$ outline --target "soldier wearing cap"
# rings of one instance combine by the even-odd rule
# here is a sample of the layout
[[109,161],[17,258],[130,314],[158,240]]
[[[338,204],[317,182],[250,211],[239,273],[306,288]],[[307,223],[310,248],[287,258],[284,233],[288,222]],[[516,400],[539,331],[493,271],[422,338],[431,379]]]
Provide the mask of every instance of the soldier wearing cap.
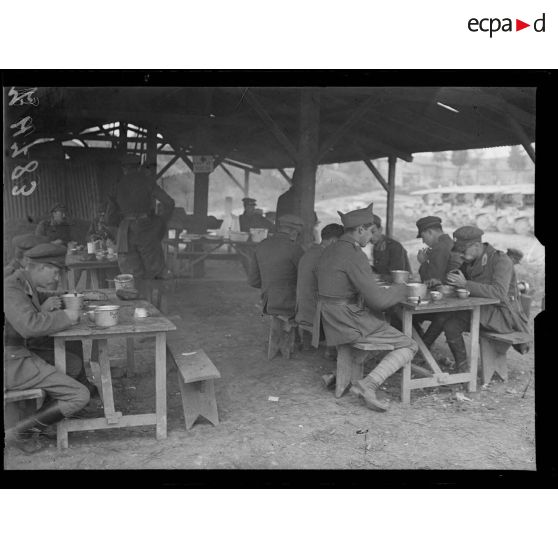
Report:
[[372,238],[374,223],[371,203],[369,207],[343,214],[338,212],[346,231],[338,241],[325,249],[318,263],[318,305],[314,322],[313,339],[314,347],[318,345],[320,321],[323,326],[327,344],[333,346],[358,342],[380,342],[393,345],[393,349],[368,376],[353,386],[353,392],[363,397],[367,406],[374,411],[385,411],[389,406],[377,398],[376,391],[383,382],[412,359],[418,348],[413,340],[387,324],[381,312],[406,299],[406,285],[394,285],[386,289],[379,286],[362,249]]
[[10,275],[17,270],[24,269],[27,259],[24,253],[28,250],[39,244],[48,243],[49,241],[47,237],[37,236],[33,234],[26,234],[13,237],[12,242],[14,257],[4,268],[4,278]]
[[[120,272],[132,274],[138,279],[167,278],[171,275],[165,265],[164,255],[161,243],[161,219],[166,222],[172,214],[175,203],[173,199],[159,187],[154,178],[148,175],[139,168],[139,159],[128,154],[123,160],[123,175],[116,185],[114,191],[109,197],[110,213],[120,212],[121,218],[118,227],[116,245]],[[155,216],[155,199],[160,202],[162,210],[160,216]]]
[[304,252],[301,246],[297,242],[305,222],[299,217],[295,215],[285,214],[279,220],[278,232],[259,243],[251,257],[248,279],[248,284],[253,287],[261,289],[261,297],[264,314],[279,315],[291,318],[295,316],[297,277],[297,270],[299,262]]
[[61,309],[61,298],[37,289],[47,289],[57,282],[60,270],[64,267],[66,248],[50,243],[37,245],[26,252],[27,263],[24,270],[17,270],[4,281],[5,342],[4,363],[4,386],[9,390],[43,389],[53,401],[43,407],[34,415],[20,422],[6,433],[6,443],[17,445],[26,452],[36,449],[28,446],[21,437],[32,428],[44,429],[49,425],[72,415],[87,405],[94,387],[88,388],[82,361],[77,351],[81,352],[81,344],[77,342],[77,348],[66,343],[66,374],[57,371],[54,365],[53,339],[48,335],[68,328],[79,321],[79,311]]
[[403,246],[398,241],[383,234],[381,217],[373,214],[370,243],[373,245],[373,263],[372,270],[376,273],[383,279],[391,279],[391,271],[398,270],[403,270],[411,272],[411,268],[407,253]]
[[275,226],[271,222],[264,217],[261,211],[259,213],[256,207],[256,200],[253,198],[246,197],[242,199],[244,206],[244,212],[239,217],[240,231],[249,233],[251,228],[264,228],[271,231]]
[[321,230],[321,243],[311,245],[301,258],[298,265],[297,283],[296,322],[303,325],[312,326],[314,320],[318,298],[317,281],[317,266],[320,258],[325,248],[337,241],[344,233],[344,229],[342,225],[333,223],[326,226]]
[[35,232],[36,236],[46,236],[51,243],[67,245],[71,241],[75,240],[71,226],[67,219],[66,206],[62,203],[57,202],[50,208],[50,218],[41,221],[38,225]]
[[[475,226],[464,226],[454,232],[454,251],[462,254],[464,262],[460,270],[450,271],[447,276],[447,283],[456,287],[467,289],[472,296],[499,299],[499,304],[480,307],[480,327],[485,330],[500,333],[509,333],[514,331],[529,332],[528,319],[520,305],[513,263],[509,257],[489,244],[482,242],[483,231]],[[466,351],[462,333],[469,330],[470,321],[469,312],[456,312],[449,314],[438,314],[437,320],[441,325],[456,363],[455,371],[464,371],[468,369]],[[528,345],[513,345],[520,352],[526,352]]]

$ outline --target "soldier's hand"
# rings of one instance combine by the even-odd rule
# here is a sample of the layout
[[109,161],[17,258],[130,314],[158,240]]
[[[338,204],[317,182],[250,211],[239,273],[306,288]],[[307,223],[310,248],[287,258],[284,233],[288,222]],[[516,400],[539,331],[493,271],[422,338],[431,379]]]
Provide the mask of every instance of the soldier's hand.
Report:
[[48,298],[42,303],[41,308],[42,311],[48,312],[59,309],[61,308],[62,304],[61,298],[56,296],[53,296]]
[[441,285],[441,281],[437,279],[433,278],[425,281],[426,286],[429,288],[431,288]]
[[69,318],[71,320],[72,324],[77,324],[79,321],[80,314],[79,310],[74,310],[64,309],[64,311]]
[[457,270],[453,270],[447,274],[447,283],[453,286],[458,287],[466,287],[466,280],[464,276],[461,271]]
[[417,258],[418,260],[421,264],[426,262],[428,258],[429,252],[428,248],[425,248],[418,251]]

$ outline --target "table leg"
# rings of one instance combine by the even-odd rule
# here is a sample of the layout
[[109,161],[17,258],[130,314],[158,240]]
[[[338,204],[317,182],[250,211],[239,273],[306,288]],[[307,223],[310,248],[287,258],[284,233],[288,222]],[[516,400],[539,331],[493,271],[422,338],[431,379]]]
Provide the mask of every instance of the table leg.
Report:
[[76,281],[75,270],[73,269],[69,269],[67,273],[68,291],[71,292],[75,292],[76,286]]
[[94,291],[99,289],[99,279],[98,270],[94,269],[90,270],[90,277],[91,287]]
[[469,392],[475,392],[477,389],[477,372],[479,353],[479,337],[480,315],[480,307],[476,307],[471,311],[470,334],[470,380],[468,384]]
[[[411,393],[410,383],[411,381],[411,362],[408,362],[403,368],[401,384],[401,399],[403,405],[410,405]],[[403,308],[401,318],[402,319],[403,333],[412,339],[412,313]]]
[[[66,362],[65,343],[64,339],[56,338],[54,340],[54,349],[55,367],[57,371],[66,374]],[[66,449],[69,447],[68,438],[68,433],[65,427],[65,420],[57,422],[57,449]]]
[[135,373],[135,364],[134,341],[134,337],[128,337],[126,341],[127,345],[127,366],[126,373],[127,377],[132,377]]
[[103,403],[105,415],[109,424],[114,424],[118,422],[119,418],[115,412],[113,392],[110,365],[108,343],[108,339],[97,339],[98,349],[98,355],[101,379],[101,385],[103,396]]
[[157,439],[165,439],[167,436],[167,411],[166,388],[166,332],[156,333],[156,352],[155,356],[156,378],[156,435]]

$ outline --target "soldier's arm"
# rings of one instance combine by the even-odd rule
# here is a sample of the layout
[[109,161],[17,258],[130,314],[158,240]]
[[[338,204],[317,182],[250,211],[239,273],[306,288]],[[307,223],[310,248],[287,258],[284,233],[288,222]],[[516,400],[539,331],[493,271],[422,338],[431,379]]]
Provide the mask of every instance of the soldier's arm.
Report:
[[159,187],[157,183],[153,180],[151,184],[151,190],[153,197],[161,203],[163,207],[163,218],[167,219],[170,215],[175,206],[175,202],[173,198],[168,195],[163,189]]
[[48,312],[37,311],[26,294],[21,290],[7,286],[5,290],[5,300],[4,311],[6,319],[22,337],[27,338],[46,336],[59,331],[66,329],[72,325],[72,322],[63,310],[59,310]]
[[436,279],[443,283],[447,274],[450,270],[449,266],[450,260],[450,252],[447,246],[435,246],[430,253],[428,261],[421,266],[421,270],[425,265],[426,271],[427,279]]
[[406,285],[394,285],[387,289],[379,287],[371,270],[365,255],[362,253],[362,258],[358,257],[354,259],[354,264],[347,267],[346,272],[349,278],[355,287],[363,297],[365,302],[368,307],[376,310],[383,310],[392,306],[402,301],[406,298]]
[[248,284],[255,288],[261,288],[261,276],[259,267],[256,256],[256,252],[254,250],[250,255],[250,261],[248,275]]
[[410,267],[408,263],[408,260],[405,249],[400,245],[395,244],[391,244],[389,248],[389,267],[390,271],[397,270],[406,270]]
[[507,297],[509,287],[513,271],[513,264],[509,258],[503,254],[496,256],[497,260],[495,263],[492,276],[487,283],[483,283],[467,280],[465,288],[470,291],[471,296],[494,298],[504,301]]

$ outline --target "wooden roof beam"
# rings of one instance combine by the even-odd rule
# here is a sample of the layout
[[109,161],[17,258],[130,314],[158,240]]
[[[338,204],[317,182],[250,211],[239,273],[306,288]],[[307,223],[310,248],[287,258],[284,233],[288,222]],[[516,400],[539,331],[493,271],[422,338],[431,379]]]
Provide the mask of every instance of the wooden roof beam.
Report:
[[180,156],[176,155],[171,159],[170,159],[164,167],[157,173],[156,178],[157,179],[161,178],[166,172],[168,170],[175,164],[179,157]]
[[292,185],[292,178],[288,176],[288,175],[284,169],[282,168],[278,168],[279,173],[284,177],[289,184],[291,187]]
[[219,165],[234,183],[237,186],[241,189],[244,194],[246,191],[244,187],[230,171],[230,170],[225,167],[224,163],[222,163]]
[[[401,150],[389,144],[375,138],[371,138],[373,139],[368,140],[374,148],[380,149],[386,153],[386,156],[393,155],[407,162],[413,162],[413,154]],[[362,143],[358,142],[358,147],[361,152],[362,158],[370,158],[364,155],[365,151],[362,147]]]
[[532,147],[527,135],[519,123],[510,115],[508,115],[508,121],[510,125],[516,134],[520,142],[534,164],[535,164],[535,157],[536,159],[535,151]]
[[247,89],[244,96],[247,101],[254,109],[259,116],[267,125],[277,140],[287,152],[294,163],[296,163],[298,158],[297,150],[289,139],[281,129],[271,117],[257,98],[251,91]]
[[373,174],[386,192],[389,192],[389,187],[388,183],[371,161],[367,159],[363,159],[363,161]]
[[261,174],[261,170],[258,168],[251,166],[245,165],[227,158],[223,159],[223,163],[239,168],[254,174]]
[[318,156],[318,163],[333,146],[352,128],[358,123],[361,122],[361,118],[369,111],[372,105],[377,103],[377,99],[375,97],[371,96],[358,107],[345,122],[326,139],[320,148]]

